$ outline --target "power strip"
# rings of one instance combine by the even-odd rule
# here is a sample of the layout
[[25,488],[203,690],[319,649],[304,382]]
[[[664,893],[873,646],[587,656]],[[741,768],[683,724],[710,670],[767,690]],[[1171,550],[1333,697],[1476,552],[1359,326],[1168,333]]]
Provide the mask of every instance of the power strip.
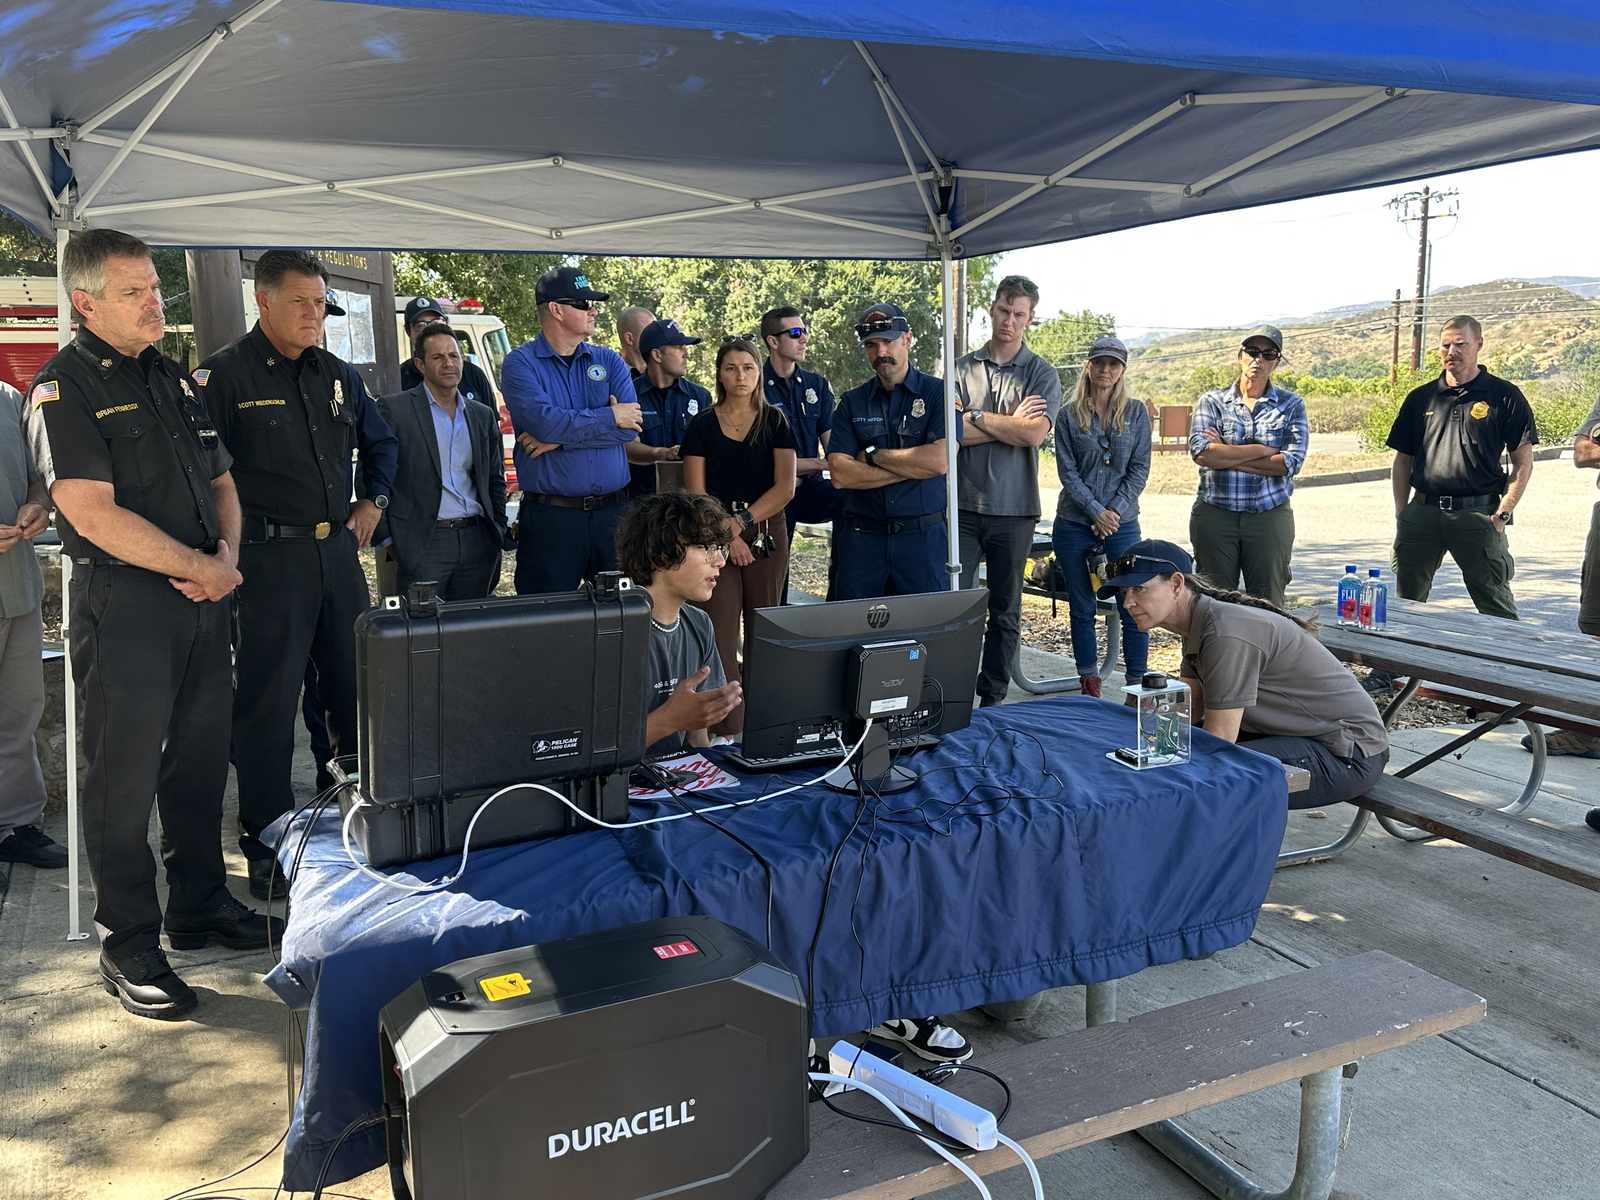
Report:
[[861,1081],[879,1090],[909,1115],[922,1119],[938,1130],[977,1150],[989,1150],[997,1144],[996,1120],[992,1113],[922,1078],[884,1061],[845,1042],[838,1042],[830,1051],[830,1063],[833,1073]]

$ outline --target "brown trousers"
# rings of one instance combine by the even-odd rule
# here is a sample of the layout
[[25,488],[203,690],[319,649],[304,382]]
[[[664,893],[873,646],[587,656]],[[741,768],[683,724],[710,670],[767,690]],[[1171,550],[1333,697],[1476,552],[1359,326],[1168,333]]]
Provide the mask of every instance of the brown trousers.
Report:
[[[729,682],[742,681],[741,656],[747,645],[749,625],[754,609],[781,605],[789,564],[788,536],[784,518],[782,514],[763,522],[758,522],[740,536],[752,547],[761,543],[763,533],[770,535],[775,549],[769,554],[756,553],[750,566],[738,567],[729,561],[722,568],[714,593],[701,607],[710,615],[725,678]],[[729,736],[742,732],[745,708],[742,702],[724,720],[711,728],[712,735]]]

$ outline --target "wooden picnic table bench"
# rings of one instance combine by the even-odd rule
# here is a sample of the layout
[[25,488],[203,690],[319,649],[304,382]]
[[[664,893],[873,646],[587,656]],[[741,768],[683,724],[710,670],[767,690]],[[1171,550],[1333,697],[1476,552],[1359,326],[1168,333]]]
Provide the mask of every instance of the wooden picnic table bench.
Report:
[[[1580,730],[1600,729],[1600,639],[1413,601],[1391,600],[1386,630],[1378,631],[1328,624],[1318,631],[1323,644],[1341,660],[1383,670],[1408,680],[1383,712],[1385,725],[1391,728],[1403,707],[1426,686],[1431,694],[1492,714],[1473,728],[1383,778],[1358,804],[1356,819],[1340,838],[1324,846],[1282,853],[1279,867],[1333,857],[1358,840],[1373,815],[1391,835],[1410,841],[1444,836],[1565,880],[1600,891],[1600,843],[1585,831],[1566,831],[1515,819],[1532,803],[1544,779],[1546,760],[1543,722]],[[1529,732],[1532,752],[1529,779],[1517,799],[1498,808],[1471,803],[1412,781],[1408,777],[1514,720],[1522,720]]]
[[[1090,1009],[1091,1027],[985,1056],[983,1066],[1008,1081],[1013,1103],[1004,1130],[1036,1159],[1134,1130],[1218,1197],[1326,1200],[1332,1187],[1342,1129],[1342,1092],[1353,1084],[1356,1060],[1478,1021],[1486,1014],[1484,999],[1379,950],[1348,959],[1157,1010],[1117,1023],[1113,1011]],[[910,1200],[962,1182],[964,1177],[912,1137],[849,1120],[813,1103],[810,1155],[767,1194],[770,1200]],[[1297,1078],[1302,1087],[1299,1151],[1294,1180],[1282,1193],[1266,1193],[1171,1119],[1192,1111]],[[1002,1147],[960,1156],[980,1176],[1019,1164],[1012,1151]],[[974,1102],[991,1103],[988,1081],[960,1073],[946,1086]],[[853,1098],[840,1097],[860,1112],[883,1116]]]

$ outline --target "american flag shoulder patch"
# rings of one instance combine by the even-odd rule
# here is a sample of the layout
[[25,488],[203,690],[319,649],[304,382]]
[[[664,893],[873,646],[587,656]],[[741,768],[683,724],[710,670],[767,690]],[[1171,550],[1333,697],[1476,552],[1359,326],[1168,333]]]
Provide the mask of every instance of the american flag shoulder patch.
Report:
[[56,380],[35,385],[30,395],[31,404],[36,408],[46,402],[58,400],[60,396],[59,384]]
[[211,370],[204,368],[200,368],[191,372],[192,377],[196,383],[203,387],[207,384]]

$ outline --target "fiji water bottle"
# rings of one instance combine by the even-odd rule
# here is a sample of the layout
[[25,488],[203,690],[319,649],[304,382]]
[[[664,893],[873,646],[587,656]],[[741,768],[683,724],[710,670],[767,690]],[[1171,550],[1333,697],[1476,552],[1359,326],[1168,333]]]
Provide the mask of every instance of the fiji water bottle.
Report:
[[1359,608],[1362,582],[1357,574],[1357,567],[1353,564],[1346,566],[1346,573],[1339,583],[1337,594],[1338,624],[1344,626],[1354,626],[1360,623]]
[[1387,590],[1386,585],[1382,582],[1380,569],[1373,568],[1369,570],[1369,579],[1361,585],[1359,610],[1360,624],[1363,628],[1375,630],[1384,630],[1386,622],[1386,606]]

